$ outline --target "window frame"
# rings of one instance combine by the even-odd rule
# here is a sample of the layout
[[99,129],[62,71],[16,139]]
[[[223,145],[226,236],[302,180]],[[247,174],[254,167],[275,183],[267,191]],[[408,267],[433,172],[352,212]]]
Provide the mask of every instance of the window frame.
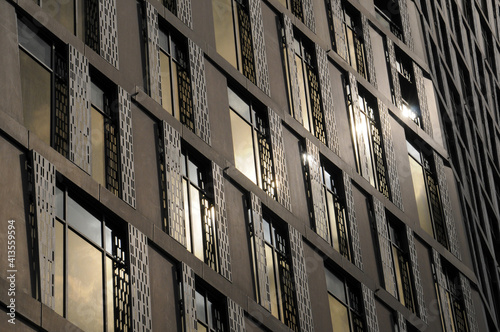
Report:
[[[196,330],[199,330],[199,325],[201,325],[205,328],[204,332],[224,332],[229,331],[227,321],[227,300],[222,297],[217,291],[213,290],[200,279],[196,277],[195,288],[195,295],[196,317],[198,326]],[[203,306],[205,310],[204,315],[206,321],[200,320],[199,309],[197,300],[198,296],[203,297],[204,302]],[[210,307],[212,308],[210,313]],[[208,305],[210,302],[211,306]]]

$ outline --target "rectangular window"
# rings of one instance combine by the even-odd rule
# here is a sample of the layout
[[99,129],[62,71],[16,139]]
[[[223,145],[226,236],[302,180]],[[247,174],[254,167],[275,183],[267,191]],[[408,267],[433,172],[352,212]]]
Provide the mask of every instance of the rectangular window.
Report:
[[56,187],[56,208],[54,264],[55,268],[54,283],[55,311],[83,330],[88,331],[129,331],[131,327],[129,269],[127,259],[127,237],[126,228],[117,224],[98,213],[77,202],[81,200],[66,189]]
[[276,187],[269,129],[266,113],[257,108],[252,102],[241,97],[228,87],[229,108],[235,163],[235,167],[272,197],[276,199]]
[[395,0],[384,1],[386,0],[374,0],[375,7],[375,11],[376,17],[379,22],[388,29],[399,39],[404,42],[404,35],[402,29],[402,24],[399,3]]
[[202,332],[223,332],[228,331],[226,321],[227,320],[226,305],[222,295],[208,287],[204,287],[201,280],[197,279],[196,282],[195,300],[197,321],[197,331]]
[[256,77],[252,36],[251,24],[249,12],[248,0],[213,0],[212,4],[215,35],[217,52],[236,68],[253,83],[256,84]]
[[294,16],[296,16],[300,21],[304,23],[304,21],[303,0],[279,0],[279,1],[282,5],[290,10]]

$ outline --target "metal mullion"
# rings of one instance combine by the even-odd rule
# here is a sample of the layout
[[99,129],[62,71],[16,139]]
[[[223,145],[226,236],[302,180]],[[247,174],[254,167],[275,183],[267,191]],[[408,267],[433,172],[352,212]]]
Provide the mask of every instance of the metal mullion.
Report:
[[[187,176],[183,176],[186,180],[187,186],[186,190],[187,194],[188,202],[189,215],[189,219],[188,221],[190,225],[190,234],[189,234],[191,241],[190,240],[191,246],[192,247],[187,249],[194,255],[193,248],[193,243],[194,239],[193,234],[193,224],[192,219],[191,202],[192,200],[190,192],[190,188],[189,188],[191,184],[190,180]],[[187,164],[186,166],[186,174],[187,172]]]
[[66,186],[63,192],[64,201],[63,206],[64,204],[64,213],[63,234],[63,293],[64,291],[63,298],[63,317],[67,317],[68,292],[68,279],[67,256],[68,246],[67,248],[68,228],[69,226],[66,220],[67,218],[67,203],[69,195]]
[[101,258],[102,270],[103,272],[101,276],[103,285],[103,292],[102,296],[103,300],[103,304],[102,308],[103,314],[103,321],[104,331],[107,331],[107,294],[107,282],[106,278],[107,274],[106,265],[106,257],[107,259],[106,250],[105,222],[105,218],[103,216],[101,223],[101,239],[102,244],[101,253]]

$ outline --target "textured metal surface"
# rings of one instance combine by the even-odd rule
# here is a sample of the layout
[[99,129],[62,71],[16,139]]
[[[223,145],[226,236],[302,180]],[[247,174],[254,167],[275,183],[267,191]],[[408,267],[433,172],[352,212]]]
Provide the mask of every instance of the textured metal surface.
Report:
[[68,159],[69,147],[69,79],[68,75],[69,67],[67,61],[67,56],[57,52],[55,53],[54,74],[54,96],[55,100],[54,105],[54,109],[55,113],[54,118],[53,147],[61,154]]
[[397,295],[396,283],[393,258],[389,232],[386,219],[385,208],[381,202],[377,198],[373,197],[373,203],[379,246],[383,272],[385,289],[396,298]]
[[196,304],[196,296],[195,275],[194,271],[187,265],[182,261],[181,266],[182,297],[183,309],[184,331],[189,332],[197,332]]
[[270,108],[268,108],[269,127],[271,140],[273,159],[275,181],[278,198],[279,203],[286,207],[290,211],[292,211],[290,192],[288,175],[284,145],[283,134],[283,127],[281,119],[277,113]]
[[161,93],[160,51],[159,42],[158,12],[153,5],[146,1],[144,1],[146,14],[145,20],[146,20],[148,60],[149,90],[151,98],[160,104],[162,104]]
[[387,46],[389,58],[390,68],[392,80],[392,93],[396,107],[397,106],[401,111],[403,106],[402,99],[401,89],[399,79],[399,73],[397,69],[397,64],[395,50],[393,41],[389,38],[387,38]]
[[192,10],[191,1],[193,0],[177,0],[177,17],[191,29],[193,29]]
[[433,156],[435,164],[436,170],[436,174],[439,188],[439,192],[441,200],[441,204],[444,216],[450,252],[459,259],[461,259],[461,255],[459,245],[458,237],[453,216],[451,201],[449,195],[448,187],[443,159],[433,150]]
[[231,299],[227,297],[227,307],[229,322],[229,332],[245,332],[245,317],[243,308]]
[[313,207],[315,230],[318,235],[330,244],[331,244],[329,233],[326,206],[326,199],[322,183],[321,170],[321,165],[318,147],[314,145],[311,141],[306,138],[306,157],[310,183],[311,187],[311,196]]
[[361,13],[361,24],[362,28],[363,40],[365,54],[368,71],[369,82],[376,88],[378,87],[377,83],[376,74],[373,51],[372,47],[370,29],[370,25],[369,21],[365,15]]
[[231,258],[229,246],[228,229],[228,224],[226,210],[226,205],[224,187],[223,169],[212,161],[212,172],[214,196],[216,229],[217,229],[219,261],[220,269],[220,274],[230,281],[232,280],[231,262]]
[[333,93],[331,83],[331,78],[329,70],[329,64],[326,52],[317,44],[315,44],[317,65],[318,72],[321,92],[322,107],[323,111],[328,147],[339,156],[340,153],[337,129],[336,125]]
[[164,121],[163,124],[165,164],[165,172],[167,200],[167,233],[184,246],[186,246],[186,235],[184,213],[184,204],[182,188],[181,163],[181,143],[180,134],[174,128]]
[[32,155],[33,165],[32,163],[35,205],[35,210],[37,229],[39,269],[40,277],[40,299],[42,303],[53,309],[55,308],[54,287],[54,280],[55,268],[54,261],[55,239],[55,229],[54,225],[55,219],[55,199],[56,169],[50,162],[38,153],[33,151]]
[[188,39],[191,76],[191,80],[193,93],[194,115],[195,121],[195,133],[210,146],[211,140],[209,114],[207,95],[205,64],[204,54],[201,48],[192,41]]
[[346,61],[348,60],[347,45],[345,38],[346,34],[345,32],[344,17],[344,12],[341,0],[330,0],[331,9],[333,16],[333,27],[335,36],[334,41],[335,39],[335,49],[337,53],[340,57]]
[[262,11],[261,2],[260,0],[249,0],[249,6],[254,52],[254,61],[256,69],[256,76],[257,86],[268,95],[270,95],[270,88],[268,67],[265,42]]
[[411,272],[412,272],[415,289],[416,299],[419,311],[419,316],[426,324],[428,320],[427,315],[427,309],[425,303],[424,297],[424,293],[420,271],[418,264],[418,260],[413,230],[406,224],[406,231],[408,246],[409,253],[411,265]]
[[120,141],[121,178],[122,188],[122,199],[134,208],[136,207],[135,176],[134,158],[133,147],[132,115],[131,108],[131,98],[127,91],[118,86],[119,127]]
[[299,319],[301,332],[307,332],[314,331],[314,326],[312,318],[312,314],[306,266],[304,254],[303,243],[301,234],[294,228],[288,224],[289,238],[293,269],[293,274],[296,293],[297,304],[297,308]]
[[418,97],[421,115],[422,123],[422,127],[424,131],[432,137],[433,136],[433,132],[431,124],[430,115],[427,99],[426,91],[424,83],[424,79],[423,74],[421,68],[417,64],[413,63],[414,71],[415,83],[417,90]]
[[132,325],[134,331],[148,332],[152,331],[151,302],[149,271],[148,240],[146,236],[136,228],[128,223],[129,240],[130,272],[132,303]]
[[100,38],[100,54],[102,57],[116,68],[119,69],[118,43],[117,28],[117,17],[116,0],[99,0],[99,16]]
[[414,45],[412,36],[411,31],[411,27],[409,14],[407,4],[407,0],[398,0],[400,14],[402,27],[405,41],[406,45],[412,50],[414,49]]
[[70,126],[70,148],[69,159],[86,172],[91,175],[91,152],[90,129],[90,82],[88,61],[85,56],[70,44],[68,45],[69,55],[69,104]]
[[251,214],[253,230],[255,258],[256,270],[257,276],[256,276],[258,287],[258,295],[261,305],[268,310],[271,310],[270,290],[269,277],[267,273],[267,265],[265,251],[264,233],[263,229],[262,208],[260,199],[253,193],[250,193],[251,209]]
[[304,18],[304,22],[307,27],[313,32],[316,32],[315,16],[314,15],[313,0],[302,0]]
[[367,332],[378,332],[379,330],[377,314],[374,292],[365,285],[361,284],[362,295],[363,297],[365,315],[367,327]]
[[284,31],[284,36],[286,48],[289,77],[290,82],[289,83],[292,103],[291,107],[293,108],[292,116],[300,123],[303,124],[302,113],[303,111],[305,112],[308,110],[303,110],[301,109],[300,92],[298,74],[295,59],[293,26],[291,20],[287,15],[283,15]]
[[252,83],[256,84],[256,76],[254,59],[254,55],[252,35],[252,30],[249,12],[246,3],[233,2],[236,7],[238,27],[237,30],[239,33],[239,53],[241,61],[241,65],[240,70],[246,78],[247,77]]
[[397,324],[399,331],[400,332],[407,332],[407,328],[406,321],[402,313],[398,312],[397,313]]
[[380,124],[383,138],[384,147],[386,160],[387,174],[389,181],[392,201],[399,209],[404,210],[398,171],[397,166],[397,162],[390,122],[390,116],[386,105],[380,100],[378,100],[378,107],[380,120]]
[[356,219],[354,204],[354,200],[352,192],[352,184],[351,179],[347,173],[343,173],[343,178],[345,193],[346,208],[348,217],[351,240],[352,253],[354,259],[354,263],[359,269],[363,270],[363,265],[362,261],[360,241],[358,227]]
[[470,283],[468,279],[464,275],[460,273],[460,286],[462,291],[468,323],[469,331],[472,332],[478,332],[479,330],[477,321],[476,316],[475,308],[472,296]]
[[447,331],[453,331],[452,324],[453,317],[450,316],[450,311],[445,308],[451,308],[451,303],[449,302],[449,298],[446,293],[447,285],[446,278],[443,272],[440,255],[435,249],[432,249],[432,253],[434,268],[435,277],[438,285],[439,292],[438,296],[440,297],[440,304],[442,308],[441,313],[441,317],[444,321],[443,323]]

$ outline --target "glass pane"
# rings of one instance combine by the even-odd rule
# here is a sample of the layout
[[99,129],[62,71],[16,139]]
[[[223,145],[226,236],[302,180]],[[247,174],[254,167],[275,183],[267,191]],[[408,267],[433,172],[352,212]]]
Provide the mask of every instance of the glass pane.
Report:
[[67,258],[68,268],[68,294],[67,319],[85,331],[103,331],[103,305],[102,254],[91,245],[69,229],[68,234],[68,254]]
[[188,165],[188,176],[191,182],[197,185],[199,185],[198,180],[198,167],[190,160],[189,159],[187,163]]
[[207,321],[205,303],[205,297],[202,295],[197,291],[196,290],[196,295],[195,299],[196,303],[196,315],[198,320],[203,322],[206,323]]
[[335,213],[334,198],[331,192],[327,191],[326,199],[327,198],[328,213],[330,228],[332,243],[335,250],[339,251],[339,244],[337,227],[337,223]]
[[113,245],[112,240],[113,242],[112,232],[110,228],[106,226],[105,227],[105,247],[106,251],[110,254],[113,254],[112,249]]
[[235,35],[231,2],[233,0],[213,0],[212,2],[214,25],[216,44],[216,50],[221,55],[237,69],[236,49],[234,36]]
[[50,119],[51,121],[51,73],[28,55],[24,51],[20,50],[20,64],[22,92],[24,123],[27,129],[34,133],[44,142],[49,145],[51,140]]
[[85,30],[85,21],[84,16],[85,18],[84,4],[84,0],[77,0],[77,4],[76,23],[76,33],[77,37],[81,39],[83,41],[85,41],[85,34],[84,36]]
[[334,295],[340,300],[346,304],[346,300],[344,283],[332,273],[329,270],[325,269],[326,280],[327,284],[327,290]]
[[97,109],[92,106],[91,113],[91,131],[92,165],[92,178],[104,187],[106,187],[105,157],[105,153],[104,124],[104,118],[102,114]]
[[244,101],[235,93],[230,89],[228,87],[228,94],[229,106],[246,120],[250,123],[251,123],[250,108],[248,104]]
[[204,249],[203,242],[204,242],[201,210],[200,203],[200,195],[198,189],[191,185],[190,186],[190,191],[191,217],[192,222],[191,224],[193,235],[192,242],[193,250],[193,254],[201,260],[204,261]]
[[72,33],[76,32],[75,31],[74,0],[68,0],[64,1],[57,1],[57,6],[56,10],[49,10],[56,20]]
[[420,153],[419,152],[412,144],[407,141],[407,147],[409,155],[410,155],[414,158],[420,163],[422,162]]
[[306,86],[305,87],[306,82],[304,76],[303,66],[302,59],[296,54],[295,59],[297,70],[299,92],[299,96],[301,104],[302,118],[304,127],[308,130],[310,130],[309,119],[309,113],[307,105],[308,105],[307,101]]
[[159,43],[160,47],[165,53],[170,54],[169,49],[169,44],[168,35],[164,32],[160,30],[159,33]]
[[423,170],[420,164],[411,157],[409,157],[410,167],[412,176],[413,184],[417,206],[420,225],[427,233],[433,236],[433,231],[431,219],[427,197],[426,188],[424,178]]
[[355,62],[356,57],[354,41],[354,36],[352,30],[348,28],[346,28],[347,37],[349,56],[349,62],[352,67],[356,70],[357,70],[356,61]]
[[171,88],[170,64],[170,60],[169,56],[162,52],[160,52],[160,67],[161,83],[162,105],[163,107],[168,113],[173,114]]
[[94,242],[100,246],[102,245],[101,238],[101,222],[92,215],[77,203],[69,196],[67,204],[68,205],[67,218],[69,225],[73,227]]
[[205,326],[199,322],[198,321],[197,327],[197,331],[200,332],[206,332],[208,331],[206,326]]
[[107,331],[114,331],[114,300],[113,289],[114,291],[113,282],[113,261],[108,257],[106,257],[106,303],[107,325]]
[[329,300],[330,310],[333,332],[350,332],[349,323],[348,309],[340,302],[334,297],[329,294]]
[[184,178],[182,181],[183,189],[184,209],[184,213],[186,232],[186,246],[189,251],[192,251],[192,247],[191,240],[192,237],[190,223],[189,199],[188,194],[188,186],[187,182]]
[[273,250],[270,246],[266,244],[265,246],[266,258],[266,262],[267,268],[266,268],[269,279],[270,292],[271,302],[271,312],[274,317],[279,318],[278,290],[277,289],[278,285],[276,285],[276,272],[274,265],[273,254]]
[[91,102],[95,108],[96,107],[99,110],[104,111],[104,92],[96,85],[92,82],[91,83]]
[[[180,114],[179,107],[180,103],[179,98],[179,89],[178,74],[179,76],[178,69],[178,65],[174,62],[172,62],[172,86],[173,106],[173,110],[175,118],[180,121]],[[182,86],[181,89],[182,91]]]
[[57,187],[56,187],[55,193],[56,192],[56,216],[62,220],[65,220],[64,215],[64,192]]
[[235,113],[231,111],[230,113],[233,144],[235,163],[236,168],[244,174],[257,185],[256,171],[252,137],[252,127],[242,119]]
[[401,270],[399,259],[399,254],[397,249],[393,246],[392,247],[392,256],[394,264],[394,271],[396,279],[398,292],[399,299],[403,305],[405,305],[405,301],[404,297],[402,281]]
[[269,224],[266,220],[263,220],[264,240],[271,244],[272,244],[271,237],[270,225]]
[[[19,20],[18,21],[18,30],[19,44],[26,48],[31,54],[48,67],[52,69],[51,63],[51,59],[52,47],[47,43],[39,36],[34,33],[29,27]],[[50,85],[46,86],[50,88]]]
[[54,310],[60,315],[63,316],[64,302],[64,225],[56,220],[55,225],[55,239],[54,262],[55,271],[54,278],[54,292],[55,306]]

